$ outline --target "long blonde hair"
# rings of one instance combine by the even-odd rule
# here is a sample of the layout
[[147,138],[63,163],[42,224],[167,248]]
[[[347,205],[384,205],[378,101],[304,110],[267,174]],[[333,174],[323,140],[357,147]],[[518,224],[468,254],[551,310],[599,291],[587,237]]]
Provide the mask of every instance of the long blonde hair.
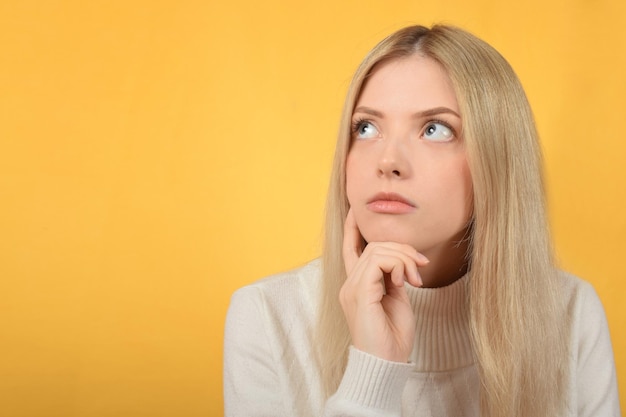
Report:
[[468,253],[470,278],[468,312],[474,349],[481,381],[480,396],[481,416],[553,416],[562,413],[565,402],[564,387],[566,382],[567,344],[557,316],[562,310],[558,295],[559,276],[553,261],[544,200],[541,153],[532,113],[521,85],[512,68],[498,52],[486,43],[461,29],[440,25],[430,28],[415,26],[404,28],[384,39],[368,54],[355,73],[347,95],[341,120],[327,204],[323,273],[322,301],[317,329],[317,358],[324,390],[328,396],[336,390],[345,369],[350,336],[338,299],[338,293],[346,278],[342,257],[343,223],[349,207],[346,195],[345,161],[350,145],[350,127],[353,110],[365,81],[378,63],[418,53],[435,60],[445,69],[453,84],[461,111],[463,134],[474,191],[474,214]]

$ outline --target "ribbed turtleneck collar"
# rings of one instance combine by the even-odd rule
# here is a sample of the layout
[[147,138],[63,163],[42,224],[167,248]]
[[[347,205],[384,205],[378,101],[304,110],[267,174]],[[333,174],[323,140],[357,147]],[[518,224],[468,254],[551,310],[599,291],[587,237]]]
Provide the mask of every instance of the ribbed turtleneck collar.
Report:
[[436,288],[416,288],[408,286],[407,290],[417,320],[415,345],[410,360],[415,366],[416,371],[427,372],[444,371],[468,366],[475,363],[470,334],[467,301],[469,279],[467,274],[446,287]]

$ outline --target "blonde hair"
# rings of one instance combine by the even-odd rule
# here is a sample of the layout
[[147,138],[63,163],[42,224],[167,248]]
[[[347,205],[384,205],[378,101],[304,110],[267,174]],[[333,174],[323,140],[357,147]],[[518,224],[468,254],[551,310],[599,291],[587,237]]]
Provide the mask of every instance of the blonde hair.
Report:
[[349,207],[346,195],[345,161],[350,145],[350,127],[353,110],[365,81],[378,63],[419,53],[436,61],[445,69],[453,84],[461,112],[464,141],[474,189],[474,214],[468,253],[470,278],[468,312],[474,349],[481,381],[480,396],[481,416],[553,416],[562,413],[565,402],[564,391],[567,375],[567,339],[557,317],[562,310],[558,294],[559,276],[553,260],[544,199],[541,153],[532,113],[521,84],[507,61],[491,46],[461,29],[440,25],[430,28],[415,26],[404,28],[384,39],[368,54],[355,73],[343,109],[328,197],[323,269],[322,303],[317,328],[317,358],[325,391],[328,396],[336,390],[345,369],[350,336],[338,298],[339,291],[346,278],[342,256],[343,224]]

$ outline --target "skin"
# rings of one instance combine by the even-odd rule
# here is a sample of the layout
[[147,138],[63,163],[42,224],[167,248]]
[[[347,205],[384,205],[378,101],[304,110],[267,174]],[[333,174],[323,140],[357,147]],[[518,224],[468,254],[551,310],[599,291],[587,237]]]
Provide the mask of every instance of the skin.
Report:
[[340,299],[350,330],[353,344],[356,348],[387,360],[406,362],[412,350],[415,333],[415,319],[404,284],[416,286],[439,287],[452,283],[466,272],[465,255],[468,243],[464,240],[472,209],[471,179],[462,138],[460,111],[450,79],[438,63],[415,53],[408,57],[385,62],[377,66],[362,91],[353,115],[353,138],[346,165],[347,195],[351,207],[345,222],[343,254],[348,277],[340,293]]

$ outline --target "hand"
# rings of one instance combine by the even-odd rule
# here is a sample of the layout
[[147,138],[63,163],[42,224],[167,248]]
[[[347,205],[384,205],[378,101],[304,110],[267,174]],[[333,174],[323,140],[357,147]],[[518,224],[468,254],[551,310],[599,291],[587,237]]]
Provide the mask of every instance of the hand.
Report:
[[417,267],[428,264],[429,260],[409,245],[392,242],[371,242],[362,250],[362,238],[351,209],[344,224],[343,255],[347,278],[340,292],[340,300],[350,331],[353,345],[360,350],[390,361],[407,362],[413,347],[415,334],[415,318],[404,285],[405,281],[414,286],[423,286]]

